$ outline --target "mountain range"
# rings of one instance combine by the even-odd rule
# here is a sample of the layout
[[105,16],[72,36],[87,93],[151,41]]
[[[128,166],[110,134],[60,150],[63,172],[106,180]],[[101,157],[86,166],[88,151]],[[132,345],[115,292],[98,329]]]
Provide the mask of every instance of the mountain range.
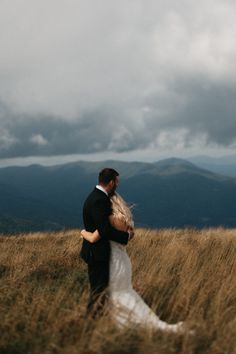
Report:
[[195,164],[200,167],[207,169],[213,172],[222,174],[233,177],[236,177],[236,157],[235,155],[231,155],[219,157],[212,157],[206,156],[202,155],[204,156],[196,156],[187,158],[187,160]]
[[81,161],[51,166],[44,166],[35,164],[25,167],[15,166],[0,168],[0,233],[15,233],[40,230],[58,230],[68,228],[75,228],[83,226],[82,217],[82,206],[86,197],[96,184],[98,172],[104,167],[112,167],[119,171],[121,179],[118,191],[133,208],[134,219],[137,227],[163,228],[168,227],[195,227],[199,228],[215,226],[236,227],[236,178],[211,171],[186,160],[175,158],[170,158],[153,163],[113,161],[89,162]]

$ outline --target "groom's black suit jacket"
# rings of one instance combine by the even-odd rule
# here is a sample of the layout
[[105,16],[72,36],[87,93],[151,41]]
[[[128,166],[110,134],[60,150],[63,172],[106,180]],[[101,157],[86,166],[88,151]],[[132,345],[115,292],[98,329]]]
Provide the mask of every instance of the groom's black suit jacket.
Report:
[[87,264],[91,258],[96,261],[105,261],[109,260],[110,254],[110,247],[109,240],[112,240],[122,244],[127,244],[129,235],[127,232],[120,231],[111,226],[108,216],[112,214],[112,210],[110,198],[102,191],[95,187],[84,202],[83,213],[83,218],[85,229],[88,231],[93,232],[97,229],[101,237],[97,242],[91,243],[84,239],[82,245],[80,255]]

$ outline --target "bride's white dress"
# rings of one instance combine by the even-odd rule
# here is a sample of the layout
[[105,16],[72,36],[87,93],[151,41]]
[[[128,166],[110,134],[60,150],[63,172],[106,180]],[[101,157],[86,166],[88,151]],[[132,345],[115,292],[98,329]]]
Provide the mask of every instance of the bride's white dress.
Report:
[[113,241],[110,241],[111,246],[110,269],[109,291],[111,316],[120,328],[130,324],[135,325],[141,325],[141,326],[173,332],[177,332],[182,326],[182,322],[175,324],[169,324],[159,319],[159,318],[154,312],[144,301],[138,293],[133,289],[132,282],[132,271],[130,259],[126,251],[126,247]]
[[[137,292],[133,289],[132,282],[132,271],[131,262],[126,250],[126,246],[110,240],[111,249],[110,262],[109,286],[110,308],[110,312],[113,319],[119,327],[123,327],[127,325],[140,325],[146,328],[159,329],[172,332],[176,332],[183,328],[183,323],[179,322],[176,324],[169,324],[159,319],[159,318],[152,309],[148,306]],[[123,220],[128,225],[133,226],[133,222],[132,215],[125,201],[117,194],[112,198],[113,214],[117,220]]]

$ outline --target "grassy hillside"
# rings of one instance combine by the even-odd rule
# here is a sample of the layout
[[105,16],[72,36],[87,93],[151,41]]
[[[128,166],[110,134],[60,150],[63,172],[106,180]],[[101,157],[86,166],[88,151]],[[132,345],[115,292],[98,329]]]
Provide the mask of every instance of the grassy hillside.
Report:
[[158,230],[138,229],[134,240],[130,242],[127,250],[131,258],[133,269],[133,286],[145,300],[162,319],[171,323],[181,320],[187,321],[188,326],[196,329],[196,333],[192,338],[187,335],[169,334],[158,331],[152,333],[147,330],[136,330],[131,328],[124,331],[118,330],[107,315],[95,323],[82,317],[85,309],[88,293],[88,285],[86,267],[79,257],[81,242],[78,229],[62,232],[40,233],[0,238],[0,354],[52,353],[56,354],[99,353],[159,353],[163,354],[178,353],[186,354],[201,353],[234,354],[236,345],[236,229],[230,230],[218,228],[199,231],[194,229],[166,229]]

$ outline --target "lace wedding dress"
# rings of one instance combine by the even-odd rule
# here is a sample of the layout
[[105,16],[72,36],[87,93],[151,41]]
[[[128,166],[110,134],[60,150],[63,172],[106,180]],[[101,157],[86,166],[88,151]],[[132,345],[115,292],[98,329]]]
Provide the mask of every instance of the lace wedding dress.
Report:
[[[111,247],[110,268],[109,288],[110,304],[110,312],[113,319],[117,324],[121,328],[127,325],[140,325],[146,327],[172,332],[176,332],[182,328],[182,322],[178,322],[177,324],[169,324],[159,319],[155,312],[150,308],[133,288],[132,283],[132,269],[130,259],[126,251],[126,246],[110,240]],[[114,227],[121,228],[121,224],[124,223],[129,226],[133,226],[132,215],[129,208],[121,197],[117,194],[111,198],[113,210],[113,218],[111,221]]]

